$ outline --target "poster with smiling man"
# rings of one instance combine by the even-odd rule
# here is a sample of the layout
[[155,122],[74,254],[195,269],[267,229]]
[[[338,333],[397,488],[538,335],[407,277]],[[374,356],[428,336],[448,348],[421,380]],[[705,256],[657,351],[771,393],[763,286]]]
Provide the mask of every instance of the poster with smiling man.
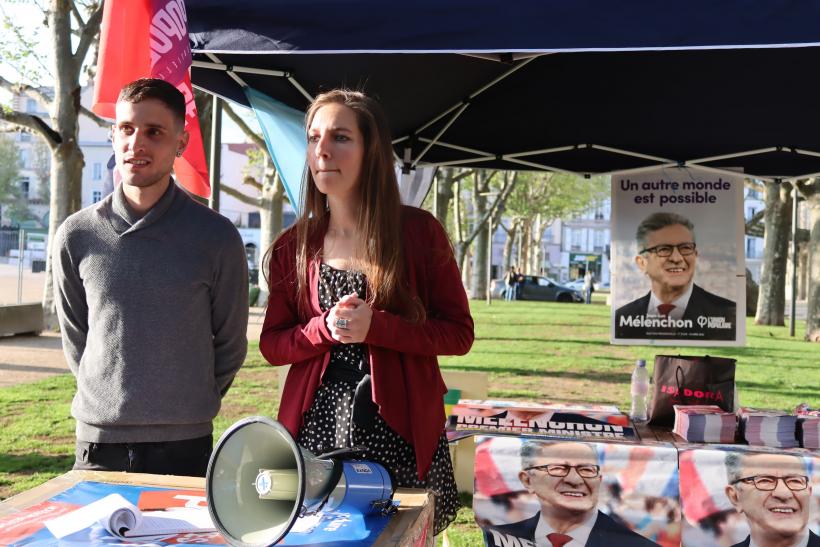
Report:
[[668,168],[637,174],[612,174],[612,310],[611,341],[615,344],[730,346],[745,344],[745,279],[743,199],[743,175],[719,174],[693,168]]

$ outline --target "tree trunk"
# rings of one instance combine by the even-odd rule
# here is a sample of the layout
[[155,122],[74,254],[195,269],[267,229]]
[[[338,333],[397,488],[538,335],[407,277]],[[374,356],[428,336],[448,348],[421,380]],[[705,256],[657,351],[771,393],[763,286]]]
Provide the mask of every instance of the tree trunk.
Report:
[[807,298],[808,290],[808,260],[809,242],[805,241],[798,245],[798,283],[797,300],[804,300]]
[[[480,299],[485,297],[487,285],[486,280],[487,273],[488,233],[488,226],[486,222],[478,228],[477,233],[473,241],[474,248],[472,265],[471,288],[470,294],[472,298]],[[474,195],[475,201],[474,217],[478,223],[487,210],[487,197],[480,194],[483,190],[483,185],[478,187]]]
[[541,241],[543,233],[543,226],[542,215],[538,213],[533,222],[530,243],[531,248],[530,253],[530,271],[535,275],[541,275],[542,255],[542,250]]
[[504,274],[509,271],[510,266],[514,265],[513,263],[513,246],[517,231],[517,222],[513,222],[512,226],[507,232],[503,250],[502,265],[502,270]]
[[[260,270],[261,276],[259,285],[260,291],[255,305],[262,307],[266,306],[269,294],[267,284],[263,280],[268,266],[264,258],[278,235],[282,230],[283,220],[284,188],[277,172],[275,173],[273,183],[263,185],[259,209],[260,215]],[[269,180],[266,173],[265,180]]]
[[454,168],[443,168],[437,173],[435,186],[437,194],[437,198],[435,202],[435,209],[434,214],[439,221],[446,227],[448,218],[450,203],[454,196],[453,186]]
[[765,185],[764,246],[764,253],[761,271],[761,280],[755,324],[766,325],[784,326],[785,294],[790,233],[792,201],[791,196],[791,185],[766,181]]
[[522,226],[520,240],[521,245],[519,250],[520,256],[520,260],[519,260],[522,273],[528,275],[532,275],[533,273],[530,268],[530,253],[531,249],[530,242],[532,230],[532,220],[526,219]]
[[53,41],[54,77],[54,97],[51,114],[54,129],[62,141],[51,147],[52,167],[50,179],[50,206],[46,276],[42,303],[45,329],[54,330],[58,328],[52,278],[52,245],[56,231],[65,219],[80,208],[81,198],[82,170],[84,165],[83,154],[78,144],[80,101],[81,88],[79,82],[80,68],[72,57],[70,11],[66,6],[52,1],[48,14],[48,25]]
[[800,189],[801,194],[806,198],[805,205],[810,210],[810,236],[808,244],[807,277],[808,292],[807,303],[806,340],[814,342],[820,342],[820,181],[816,177],[811,184],[801,184]]

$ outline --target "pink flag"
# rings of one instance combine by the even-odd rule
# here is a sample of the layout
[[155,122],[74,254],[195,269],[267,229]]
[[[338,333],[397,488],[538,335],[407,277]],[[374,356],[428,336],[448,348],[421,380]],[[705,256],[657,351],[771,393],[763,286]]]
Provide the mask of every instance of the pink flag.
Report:
[[114,118],[116,100],[121,88],[130,82],[143,77],[161,78],[176,86],[185,95],[186,105],[185,128],[190,134],[189,144],[182,157],[175,161],[174,170],[180,183],[190,192],[203,197],[210,197],[209,180],[202,139],[190,78],[191,53],[188,38],[185,4],[183,0],[106,0],[101,28],[100,49],[92,110],[103,117]]

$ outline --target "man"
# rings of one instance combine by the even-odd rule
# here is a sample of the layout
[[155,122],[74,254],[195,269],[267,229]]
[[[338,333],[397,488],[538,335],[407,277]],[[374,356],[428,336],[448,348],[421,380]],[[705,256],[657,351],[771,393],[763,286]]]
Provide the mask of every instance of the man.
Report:
[[516,296],[517,284],[516,285],[517,275],[515,266],[510,266],[509,270],[505,276],[504,280],[505,282],[505,300],[509,301],[516,300]]
[[55,297],[66,359],[78,383],[72,406],[77,435],[75,469],[110,470],[204,476],[212,447],[212,421],[247,352],[248,283],[246,259],[241,238],[230,221],[190,198],[170,177],[175,157],[180,157],[189,140],[184,127],[185,103],[183,95],[171,84],[157,79],[140,79],[126,86],[119,95],[112,135],[117,169],[123,180],[107,198],[68,217],[57,232],[53,246]]
[[485,531],[485,543],[490,546],[511,545],[510,536],[516,538],[521,547],[610,547],[615,546],[628,547],[653,546],[655,543],[632,531],[597,509],[599,491],[602,480],[597,455],[593,445],[577,442],[546,443],[535,441],[524,441],[521,451],[522,469],[519,473],[519,478],[527,491],[538,499],[542,509],[532,517],[519,522],[491,527]]
[[728,498],[737,511],[745,516],[750,529],[750,535],[743,541],[732,547],[820,547],[820,538],[808,529],[808,524],[812,494],[811,482],[804,459],[798,455],[728,452],[725,461],[728,482],[725,491]]
[[585,295],[585,304],[591,304],[592,293],[594,292],[594,279],[591,271],[587,270],[585,274],[583,279],[583,283]]
[[736,306],[735,302],[708,292],[693,283],[698,255],[693,224],[686,218],[675,213],[653,213],[638,226],[636,237],[639,251],[635,259],[638,268],[651,280],[651,290],[646,295],[618,309],[615,314],[615,338],[662,338],[718,340],[734,340],[736,336]]

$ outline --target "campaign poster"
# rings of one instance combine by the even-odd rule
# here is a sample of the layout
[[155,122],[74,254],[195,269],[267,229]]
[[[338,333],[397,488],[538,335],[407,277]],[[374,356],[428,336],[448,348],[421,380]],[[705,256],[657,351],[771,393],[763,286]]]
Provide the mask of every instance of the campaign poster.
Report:
[[677,451],[672,445],[643,445],[555,440],[494,436],[477,437],[473,507],[476,521],[483,533],[485,545],[492,547],[532,547],[543,544],[542,537],[557,545],[581,545],[591,547],[680,546],[681,528]]
[[648,172],[612,174],[612,294],[611,343],[618,344],[719,346],[740,346],[745,344],[745,272],[743,198],[743,176],[712,172],[695,168],[665,168]]
[[820,546],[820,476],[818,469],[820,459],[816,453],[800,449],[783,450],[735,446],[729,446],[691,449],[680,452],[680,474],[684,547],[736,547],[789,545],[815,547]]
[[499,435],[518,435],[551,438],[573,438],[583,440],[616,440],[628,442],[639,442],[639,438],[628,416],[620,412],[617,407],[609,405],[592,405],[557,403],[539,403],[487,400],[460,400],[458,404],[452,407],[447,423],[446,431],[449,442],[476,434]]
[[[0,517],[0,545],[14,547],[49,547],[142,545],[148,547],[226,545],[225,539],[218,531],[180,533],[124,538],[112,535],[96,518],[86,522],[88,514],[82,515],[82,509],[112,494],[118,494],[143,511],[162,509],[171,511],[182,507],[207,509],[205,490],[184,490],[155,487],[83,481],[45,501]],[[365,514],[344,501],[337,509],[298,518],[289,532],[277,545],[324,547],[338,546],[340,537],[357,546],[373,545],[391,518],[378,512]],[[69,521],[60,524],[60,529],[68,535],[55,538],[55,520],[61,519]]]

